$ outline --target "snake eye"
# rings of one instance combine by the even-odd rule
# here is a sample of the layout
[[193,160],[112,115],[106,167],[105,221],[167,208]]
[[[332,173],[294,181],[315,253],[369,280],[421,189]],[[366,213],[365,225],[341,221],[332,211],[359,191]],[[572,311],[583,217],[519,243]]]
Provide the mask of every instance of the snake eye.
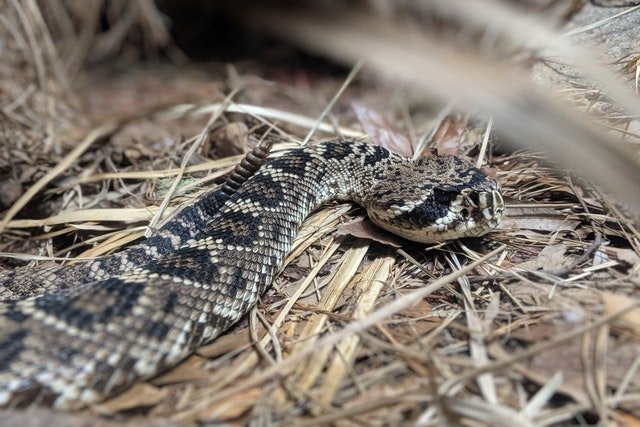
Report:
[[457,197],[458,193],[454,191],[448,189],[438,188],[434,188],[434,198],[437,203],[444,205],[448,205],[451,201]]

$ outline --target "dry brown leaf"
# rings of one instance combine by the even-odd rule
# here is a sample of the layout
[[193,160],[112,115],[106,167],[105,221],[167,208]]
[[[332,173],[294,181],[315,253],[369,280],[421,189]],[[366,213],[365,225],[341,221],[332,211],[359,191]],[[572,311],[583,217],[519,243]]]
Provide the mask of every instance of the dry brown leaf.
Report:
[[167,394],[168,390],[155,387],[147,383],[137,383],[129,389],[113,398],[92,407],[96,412],[107,415],[126,410],[141,407],[151,406],[161,401]]
[[4,208],[10,206],[14,201],[18,199],[23,192],[22,186],[20,182],[12,180],[8,180],[0,183],[0,208]]
[[370,137],[373,142],[390,150],[399,154],[409,157],[412,155],[412,147],[410,142],[406,136],[392,123],[391,119],[379,112],[370,108],[359,102],[353,101],[352,105],[359,122],[364,130]]
[[[251,340],[248,327],[245,327],[237,331],[223,335],[217,338],[211,343],[197,349],[196,353],[201,356],[207,358],[214,358],[234,350],[251,345]],[[257,325],[256,329],[259,335],[264,334],[264,329],[261,325]]]
[[[358,393],[345,404],[346,408],[354,408],[370,405],[374,402],[381,402],[390,401],[396,397],[410,395],[420,388],[420,381],[416,375],[411,375],[402,379],[393,386],[383,384],[377,387],[366,389]],[[406,424],[406,419],[402,419],[402,407],[408,407],[401,403],[386,408],[383,404],[377,411],[365,412],[357,419],[365,421],[363,425],[374,425],[379,424],[380,419],[388,419],[395,420],[389,425],[399,425]]]
[[561,371],[563,376],[563,383],[568,384],[583,389],[585,388],[584,369],[582,355],[582,345],[581,340],[574,339],[560,344],[548,351],[540,353],[533,357],[528,369],[539,374],[545,375],[550,378],[556,372]]
[[409,323],[404,323],[390,326],[389,330],[393,332],[393,335],[397,342],[406,346],[410,346],[416,342],[416,337],[423,336],[437,328],[442,323],[443,319],[435,316],[433,316],[423,319],[415,320]]
[[394,337],[398,342],[404,345],[410,345],[415,342],[417,336],[422,336],[439,326],[443,322],[443,317],[438,312],[434,310],[431,303],[425,299],[421,299],[403,311],[402,314],[412,319],[411,321],[390,325],[389,330],[393,331]]
[[614,247],[610,246],[605,250],[614,254],[615,258],[632,266],[640,264],[640,257],[635,251],[631,249]]
[[640,418],[637,417],[631,414],[629,414],[622,412],[616,412],[616,418],[617,418],[622,421],[622,426],[625,427],[640,427]]
[[212,158],[222,158],[245,153],[249,149],[248,140],[249,130],[246,124],[242,122],[234,122],[226,125],[212,132],[212,133],[203,147],[202,151]]
[[[631,305],[637,303],[637,300],[623,295],[619,295],[609,292],[602,292],[602,300],[604,304],[606,314],[610,314],[618,312]],[[616,324],[631,330],[636,335],[640,336],[640,308],[638,308],[617,318]]]
[[542,341],[549,338],[558,333],[556,326],[554,324],[547,322],[543,322],[530,325],[525,325],[525,326],[512,331],[509,335],[513,338],[530,343],[534,343]]
[[553,299],[549,299],[549,295],[552,285],[544,284],[538,284],[538,286],[531,286],[531,284],[524,281],[520,281],[510,285],[508,289],[514,299],[516,299],[521,304],[525,306],[531,306],[536,307],[541,305],[547,307],[559,308],[556,304],[552,303]]
[[498,173],[502,172],[502,170],[496,167],[482,167],[481,170],[488,176],[495,179],[497,177]]
[[[550,378],[557,372],[562,372],[564,385],[585,391],[586,383],[585,373],[591,368],[585,365],[584,346],[584,340],[579,338],[562,342],[555,347],[534,356],[526,369],[540,377]],[[610,339],[606,352],[606,357],[604,363],[604,372],[606,372],[606,385],[614,389],[619,387],[629,368],[640,353],[640,343],[628,343],[621,345],[617,345]],[[633,389],[640,386],[640,377],[636,375],[627,386]],[[596,351],[593,340],[591,340],[587,360],[592,360]],[[619,406],[630,409],[635,407],[634,402],[627,402]],[[564,331],[569,327],[565,326],[558,326],[558,331]]]
[[467,121],[465,117],[461,115],[448,115],[440,124],[433,138],[439,155],[458,155],[462,135],[465,129],[466,129]]
[[560,268],[566,264],[565,259],[565,254],[568,248],[563,244],[555,244],[547,246],[542,249],[536,258],[516,265],[519,268],[527,270],[539,270],[543,269],[548,270],[552,270]]
[[126,151],[130,160],[136,160],[143,155],[148,158],[152,158],[157,155],[158,150],[171,145],[173,137],[164,129],[151,120],[138,120],[127,124],[111,138],[111,144],[119,150]]
[[208,371],[202,367],[202,365],[204,358],[197,355],[192,355],[175,367],[161,375],[153,379],[151,382],[154,386],[159,386],[190,381],[196,381],[204,379],[209,375]]
[[219,403],[200,411],[194,421],[204,422],[211,421],[230,420],[239,417],[255,405],[262,392],[260,388],[256,387],[232,396],[225,400]]
[[365,220],[362,216],[351,222],[339,225],[336,229],[337,235],[350,235],[359,238],[364,238],[397,248],[402,247],[403,245],[402,239],[375,226],[368,220]]
[[577,220],[568,220],[562,216],[559,216],[556,212],[554,217],[548,217],[538,210],[533,214],[532,212],[522,214],[520,217],[515,209],[507,209],[505,216],[497,228],[500,230],[512,230],[520,234],[524,234],[528,230],[551,232],[566,231],[573,231],[581,222]]
[[[640,355],[640,343],[636,339],[635,342],[629,342],[612,344],[616,346],[609,348],[607,355],[607,384],[614,388],[620,385],[632,365],[633,361]],[[632,389],[640,387],[640,375],[636,375],[631,379],[630,386]],[[636,402],[636,407],[640,412],[640,401]]]
[[421,299],[417,301],[412,305],[402,312],[409,317],[416,318],[421,318],[433,314],[433,310],[431,305],[426,299]]

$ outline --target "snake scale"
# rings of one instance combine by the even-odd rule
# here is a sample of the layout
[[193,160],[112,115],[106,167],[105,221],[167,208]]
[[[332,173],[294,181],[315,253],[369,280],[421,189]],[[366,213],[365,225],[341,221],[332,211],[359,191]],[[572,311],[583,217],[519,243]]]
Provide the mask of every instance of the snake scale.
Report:
[[214,339],[246,314],[275,278],[304,219],[318,206],[332,200],[352,200],[363,206],[374,223],[405,238],[422,242],[433,242],[483,234],[497,225],[505,208],[496,182],[466,161],[450,156],[430,156],[411,161],[382,147],[354,141],[330,141],[294,150],[267,162],[255,172],[248,172],[234,185],[233,179],[220,189],[210,192],[183,210],[148,240],[127,250],[89,262],[39,271],[22,268],[0,274],[0,407],[47,405],[62,409],[76,409],[111,397],[139,380],[148,378],[181,361],[199,346]]

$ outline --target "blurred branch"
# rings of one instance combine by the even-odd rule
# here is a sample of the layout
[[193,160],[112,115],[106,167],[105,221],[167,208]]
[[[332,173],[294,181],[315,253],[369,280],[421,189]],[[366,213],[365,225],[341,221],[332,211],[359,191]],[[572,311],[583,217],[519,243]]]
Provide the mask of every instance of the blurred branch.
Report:
[[[470,48],[464,51],[446,38],[428,34],[413,27],[364,11],[343,10],[330,12],[325,10],[263,9],[254,15],[255,7],[241,10],[241,19],[248,20],[254,26],[314,52],[351,64],[361,59],[371,68],[389,78],[403,81],[415,89],[447,101],[454,99],[467,108],[494,116],[497,132],[518,146],[546,151],[549,156],[613,192],[622,201],[640,210],[640,193],[636,190],[640,179],[640,164],[631,150],[609,137],[594,123],[594,119],[580,114],[540,91],[531,81],[527,72],[492,58],[487,58]],[[464,20],[468,18],[476,25],[483,21],[494,31],[504,32],[516,43],[557,48],[562,54],[570,54],[569,43],[566,39],[553,45],[550,30],[531,19],[520,18],[509,24],[499,21],[513,19],[513,11],[506,9],[498,14],[502,6],[493,2],[464,2],[465,8],[473,3],[475,7],[460,13]],[[594,66],[586,73],[598,78],[605,88],[612,91],[615,98],[634,113],[640,111],[634,98],[600,66]],[[489,3],[493,9],[482,16],[472,15],[478,3]],[[454,6],[445,6],[445,2],[435,1],[440,11],[450,11],[453,18]],[[590,66],[595,62],[582,58],[577,65]],[[572,59],[580,55],[571,52]]]

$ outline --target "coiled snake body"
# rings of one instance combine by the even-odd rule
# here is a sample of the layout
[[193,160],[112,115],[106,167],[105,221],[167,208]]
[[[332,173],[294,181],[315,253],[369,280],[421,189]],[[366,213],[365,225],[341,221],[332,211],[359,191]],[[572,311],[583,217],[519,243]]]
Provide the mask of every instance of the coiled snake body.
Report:
[[192,206],[185,209],[149,240],[126,251],[93,262],[39,272],[20,269],[0,275],[0,294],[4,300],[0,306],[0,407],[30,404],[42,404],[70,410],[105,399],[130,386],[135,380],[150,377],[182,360],[199,346],[215,338],[242,317],[269,286],[282,265],[300,225],[312,210],[330,200],[353,200],[365,207],[373,222],[397,234],[416,241],[432,242],[482,234],[497,225],[504,208],[496,183],[473,166],[455,157],[432,156],[413,161],[376,146],[355,142],[328,142],[292,151],[266,164],[230,196],[223,191],[211,192]]

